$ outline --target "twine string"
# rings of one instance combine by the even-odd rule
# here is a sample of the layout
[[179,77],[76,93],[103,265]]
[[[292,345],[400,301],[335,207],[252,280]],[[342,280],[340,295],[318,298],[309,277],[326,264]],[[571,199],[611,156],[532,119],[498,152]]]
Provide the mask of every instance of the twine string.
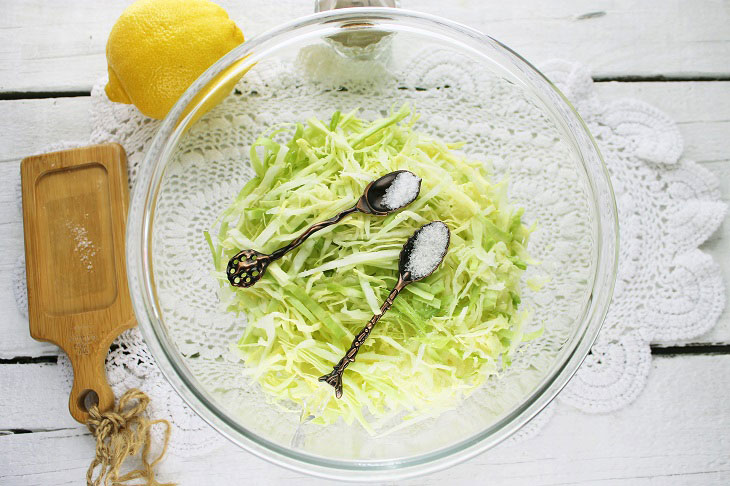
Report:
[[[145,393],[137,389],[128,389],[111,410],[101,413],[96,405],[90,407],[87,426],[96,440],[95,458],[90,464],[86,477],[88,486],[122,486],[133,480],[140,479],[144,480],[143,484],[150,486],[174,486],[174,483],[160,483],[155,479],[154,468],[163,458],[167,450],[171,429],[170,423],[165,419],[149,420],[144,413],[150,400]],[[149,455],[152,440],[151,435],[151,427],[157,424],[164,424],[165,430],[163,448],[157,458],[150,462]],[[141,451],[142,468],[134,470],[120,476],[120,470],[126,458],[137,454]],[[99,467],[98,475],[94,478],[94,471]]]

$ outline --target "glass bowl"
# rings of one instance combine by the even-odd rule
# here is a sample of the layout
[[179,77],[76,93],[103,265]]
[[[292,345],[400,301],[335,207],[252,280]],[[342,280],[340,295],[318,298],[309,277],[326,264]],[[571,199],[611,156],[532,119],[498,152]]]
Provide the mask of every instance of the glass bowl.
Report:
[[[436,17],[398,9],[352,8],[317,14],[294,21],[244,43],[219,60],[190,87],[164,120],[139,171],[128,218],[127,264],[134,309],[147,344],[165,376],[189,405],[219,432],[248,451],[282,466],[325,477],[349,480],[390,480],[426,473],[455,464],[492,447],[522,427],[555,397],[577,370],[596,337],[610,301],[616,273],[618,231],[615,202],[606,168],[586,126],[564,96],[529,63],[500,43],[470,28]],[[356,425],[302,426],[298,412],[275,406],[242,372],[245,364],[231,352],[231,344],[239,338],[246,319],[225,313],[218,301],[212,261],[203,232],[214,227],[216,219],[252,174],[248,149],[259,133],[281,122],[304,121],[311,116],[328,117],[335,111],[360,107],[361,118],[376,118],[402,102],[410,102],[420,114],[417,129],[449,141],[465,141],[462,151],[490,162],[496,178],[509,178],[509,199],[525,208],[524,221],[537,224],[528,249],[537,262],[525,273],[546,283],[537,291],[523,282],[523,303],[544,330],[543,336],[522,346],[512,364],[454,409],[384,436],[372,436]]]

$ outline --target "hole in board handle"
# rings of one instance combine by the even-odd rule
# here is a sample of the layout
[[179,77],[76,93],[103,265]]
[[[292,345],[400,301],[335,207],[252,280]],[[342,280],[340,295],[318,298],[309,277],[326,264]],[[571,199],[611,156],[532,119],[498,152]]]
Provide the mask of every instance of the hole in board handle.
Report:
[[78,399],[78,407],[87,412],[88,412],[92,406],[97,406],[99,403],[99,396],[95,391],[90,389],[86,389],[81,392]]

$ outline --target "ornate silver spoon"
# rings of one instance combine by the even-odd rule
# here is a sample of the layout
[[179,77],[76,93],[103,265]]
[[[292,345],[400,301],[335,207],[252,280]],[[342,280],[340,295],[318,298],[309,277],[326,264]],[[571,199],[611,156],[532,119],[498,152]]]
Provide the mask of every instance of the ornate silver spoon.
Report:
[[427,224],[420,228],[408,239],[399,256],[399,277],[397,283],[380,308],[380,313],[375,315],[355,337],[349,349],[345,355],[334,367],[332,372],[319,378],[319,381],[324,381],[335,388],[335,394],[338,399],[342,396],[342,375],[349,364],[353,362],[360,348],[378,321],[393,304],[394,300],[406,286],[428,276],[435,271],[443,260],[447,252],[450,239],[450,233],[448,228],[442,221],[435,221]]
[[319,230],[339,222],[345,217],[357,211],[378,216],[385,216],[406,207],[416,199],[420,191],[421,179],[411,172],[406,170],[400,170],[389,173],[370,183],[366,187],[363,194],[354,206],[343,211],[329,219],[312,225],[292,242],[270,254],[265,254],[252,249],[246,249],[239,252],[230,259],[227,266],[226,274],[231,285],[238,287],[251,287],[261,279],[270,263],[282,257],[287,253],[302,244],[306,239]]

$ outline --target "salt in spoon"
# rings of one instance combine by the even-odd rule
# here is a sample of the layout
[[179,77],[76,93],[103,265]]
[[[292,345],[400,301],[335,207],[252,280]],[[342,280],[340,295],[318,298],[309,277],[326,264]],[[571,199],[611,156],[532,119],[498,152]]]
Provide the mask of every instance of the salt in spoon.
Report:
[[369,335],[375,325],[384,314],[392,305],[394,300],[407,285],[425,278],[434,272],[443,260],[447,252],[450,239],[450,233],[448,228],[442,221],[434,221],[423,226],[419,229],[408,239],[399,256],[399,275],[397,283],[381,307],[379,314],[374,315],[371,319],[354,339],[349,349],[345,355],[334,367],[332,372],[319,378],[319,380],[327,383],[335,388],[335,396],[339,399],[342,395],[342,375],[348,365],[353,362],[360,348]]
[[261,279],[270,263],[282,257],[287,253],[300,245],[312,234],[324,228],[337,223],[350,214],[358,212],[380,216],[385,216],[406,207],[416,199],[420,191],[421,179],[411,172],[406,170],[398,170],[385,175],[367,185],[362,195],[355,205],[324,221],[312,225],[292,242],[270,254],[265,254],[252,249],[246,249],[239,252],[230,259],[227,266],[226,274],[232,286],[248,288],[252,286]]

